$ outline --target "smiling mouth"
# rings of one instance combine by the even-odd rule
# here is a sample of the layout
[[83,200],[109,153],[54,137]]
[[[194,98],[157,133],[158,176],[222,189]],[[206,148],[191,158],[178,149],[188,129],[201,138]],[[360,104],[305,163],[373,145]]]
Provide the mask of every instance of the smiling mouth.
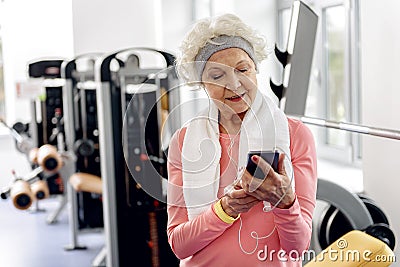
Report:
[[243,98],[246,93],[242,93],[242,94],[237,95],[227,98],[224,99],[228,100],[232,100],[230,101],[234,100],[238,100],[242,98]]

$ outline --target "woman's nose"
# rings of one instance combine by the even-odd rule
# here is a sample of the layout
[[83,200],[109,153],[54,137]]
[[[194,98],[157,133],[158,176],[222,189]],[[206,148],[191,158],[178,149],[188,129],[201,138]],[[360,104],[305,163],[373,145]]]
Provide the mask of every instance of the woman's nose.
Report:
[[230,90],[233,91],[234,91],[238,90],[241,85],[241,83],[239,77],[238,78],[237,74],[230,74],[232,75],[228,75],[226,82],[226,83],[225,87]]

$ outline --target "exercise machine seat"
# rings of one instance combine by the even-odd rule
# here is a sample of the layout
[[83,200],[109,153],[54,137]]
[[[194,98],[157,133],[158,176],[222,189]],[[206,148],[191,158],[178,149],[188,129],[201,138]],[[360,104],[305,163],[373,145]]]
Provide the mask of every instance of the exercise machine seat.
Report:
[[102,181],[100,177],[87,173],[83,173],[79,172],[74,174],[69,178],[69,183],[71,184],[75,191],[80,192],[86,192],[93,193],[102,194]]
[[[52,173],[55,173],[62,167],[63,163],[62,159],[55,146],[49,144],[45,144],[40,147],[37,152],[36,156],[36,160],[38,164],[42,167],[44,171]],[[35,155],[30,155],[32,156],[32,160],[35,160]],[[34,154],[34,152],[31,153]]]
[[[391,265],[394,261],[395,257],[393,251],[382,241],[364,232],[357,230],[352,230],[341,237],[320,253],[313,259],[304,266],[307,267],[328,267],[332,266],[351,267],[382,267]],[[331,257],[329,253],[330,251],[335,253],[331,253]]]

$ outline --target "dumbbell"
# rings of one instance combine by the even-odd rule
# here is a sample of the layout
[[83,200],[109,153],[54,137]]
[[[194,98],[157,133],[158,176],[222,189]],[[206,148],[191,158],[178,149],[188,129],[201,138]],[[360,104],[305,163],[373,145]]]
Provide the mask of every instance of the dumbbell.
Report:
[[56,148],[54,146],[46,144],[46,145],[41,146],[37,152],[37,160],[38,164],[42,167],[44,171],[53,173],[58,171],[62,166],[62,161],[61,157],[58,153]]

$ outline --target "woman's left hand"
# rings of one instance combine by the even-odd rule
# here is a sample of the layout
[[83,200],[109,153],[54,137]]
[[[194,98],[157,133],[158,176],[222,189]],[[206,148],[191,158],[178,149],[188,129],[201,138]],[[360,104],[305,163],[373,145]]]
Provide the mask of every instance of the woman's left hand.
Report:
[[279,208],[290,208],[293,204],[295,200],[295,195],[291,185],[291,181],[287,174],[284,165],[285,154],[281,154],[279,158],[278,167],[278,172],[275,172],[271,166],[261,157],[256,155],[251,158],[265,174],[265,177],[263,181],[255,191],[250,192],[249,188],[252,181],[252,179],[259,179],[254,177],[246,170],[245,171],[241,179],[241,186],[245,191],[246,193],[255,197],[260,200],[270,202],[273,207],[280,201],[280,203],[276,206]]

